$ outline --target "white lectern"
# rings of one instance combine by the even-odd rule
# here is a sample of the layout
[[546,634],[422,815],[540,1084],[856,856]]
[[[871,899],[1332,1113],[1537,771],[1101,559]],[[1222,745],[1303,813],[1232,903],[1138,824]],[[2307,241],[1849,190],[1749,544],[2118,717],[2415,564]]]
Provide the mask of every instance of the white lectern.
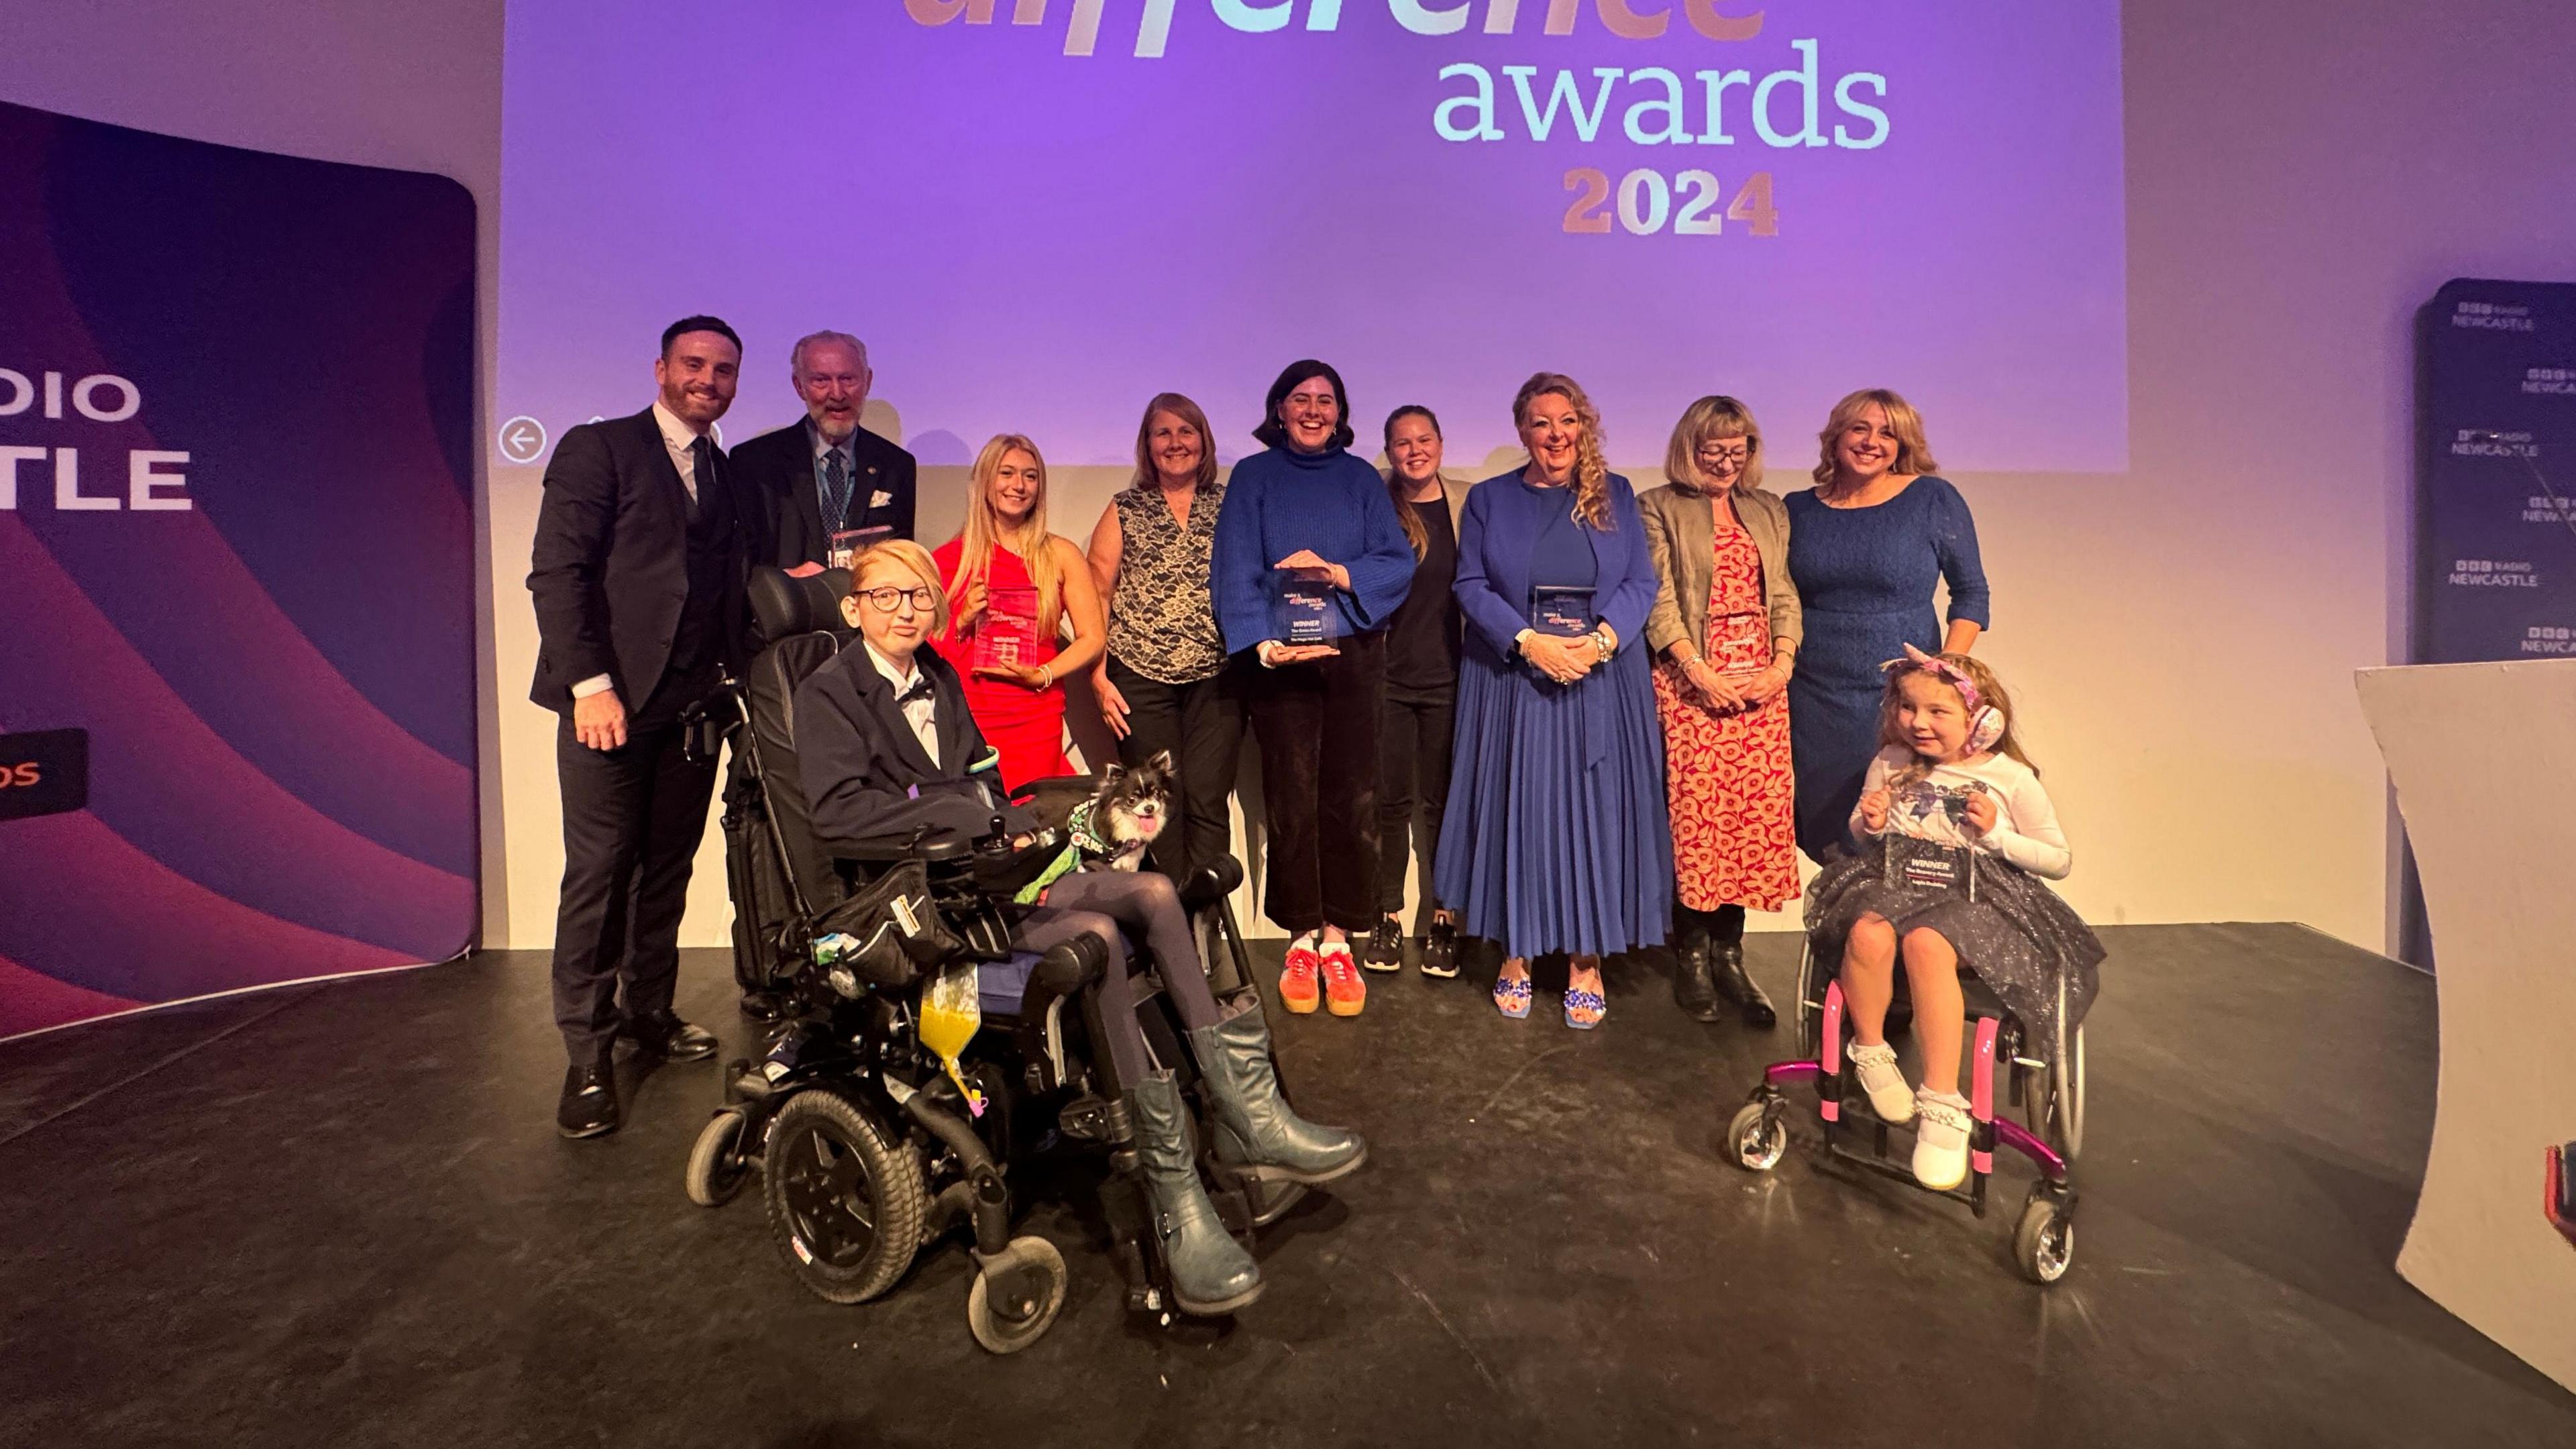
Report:
[[2576,660],[2377,668],[2358,673],[2359,695],[2392,777],[2420,874],[2436,953],[2440,1052],[2437,1114],[2423,1189],[2397,1265],[2403,1277],[2446,1309],[2567,1387],[2576,1390],[2576,1250],[2544,1218],[2544,1156],[2549,1145],[2576,1140]]

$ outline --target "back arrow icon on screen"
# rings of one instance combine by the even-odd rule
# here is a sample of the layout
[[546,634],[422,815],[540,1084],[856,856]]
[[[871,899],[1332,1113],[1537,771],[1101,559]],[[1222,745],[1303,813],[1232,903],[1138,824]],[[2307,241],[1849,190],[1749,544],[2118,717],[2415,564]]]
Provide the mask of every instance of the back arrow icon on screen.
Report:
[[503,424],[498,435],[499,448],[505,458],[515,463],[534,462],[543,452],[546,442],[545,429],[534,419],[523,415],[512,418]]

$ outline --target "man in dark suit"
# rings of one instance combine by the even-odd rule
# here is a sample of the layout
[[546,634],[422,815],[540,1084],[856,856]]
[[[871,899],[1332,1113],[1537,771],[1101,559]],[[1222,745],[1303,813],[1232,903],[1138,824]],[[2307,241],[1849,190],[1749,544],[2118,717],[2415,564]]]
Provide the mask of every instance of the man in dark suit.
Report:
[[546,471],[529,581],[542,638],[531,698],[561,715],[557,751],[566,853],[552,971],[555,1012],[571,1061],[559,1106],[558,1127],[568,1137],[613,1132],[619,1121],[610,1054],[619,1035],[674,1060],[711,1057],[717,1040],[676,1015],[677,936],[715,774],[713,762],[687,758],[681,715],[717,685],[742,633],[748,524],[712,427],[734,397],[741,353],[738,336],[719,319],[696,315],[667,328],[654,369],[660,396],[634,416],[572,427],[557,445]]
[[752,560],[807,574],[827,564],[834,534],[883,528],[899,539],[914,536],[916,461],[908,451],[859,427],[873,377],[863,343],[845,333],[824,330],[799,340],[791,353],[791,379],[808,412],[805,420],[746,441],[729,454],[747,494],[757,493],[762,535],[753,545]]

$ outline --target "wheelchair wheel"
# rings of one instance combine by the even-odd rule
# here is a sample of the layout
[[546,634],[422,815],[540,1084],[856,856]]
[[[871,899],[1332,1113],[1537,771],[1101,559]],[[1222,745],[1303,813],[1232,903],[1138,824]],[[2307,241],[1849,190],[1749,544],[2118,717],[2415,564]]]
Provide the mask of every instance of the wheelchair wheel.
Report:
[[2063,1214],[2059,1200],[2048,1192],[2035,1193],[2025,1204],[2014,1235],[2014,1255],[2020,1271],[2033,1282],[2044,1286],[2057,1282],[2069,1270],[2075,1249],[2075,1231],[2072,1221]]
[[1818,972],[1817,958],[1811,942],[1803,946],[1796,996],[1796,1021],[1798,1052],[1801,1059],[1821,1059],[1822,1011],[1824,983]]
[[737,1106],[720,1109],[702,1130],[692,1148],[685,1175],[685,1189],[690,1200],[701,1207],[716,1208],[732,1200],[750,1175],[744,1138],[749,1114]]
[[1027,1347],[1044,1334],[1060,1312],[1067,1296],[1068,1272],[1059,1251],[1047,1239],[1031,1235],[1013,1239],[1002,1253],[982,1264],[970,1288],[967,1310],[970,1331],[981,1346],[996,1354],[1011,1354]]
[[829,1302],[861,1303],[886,1291],[909,1266],[920,1243],[927,1200],[918,1153],[910,1144],[891,1138],[849,1099],[828,1091],[810,1090],[792,1097],[774,1119],[764,1160],[764,1196],[773,1233],[791,1268],[808,1289]]
[[1776,1166],[1785,1154],[1788,1143],[1787,1125],[1769,1103],[1755,1100],[1740,1109],[1728,1126],[1725,1145],[1729,1158],[1748,1171],[1765,1172]]

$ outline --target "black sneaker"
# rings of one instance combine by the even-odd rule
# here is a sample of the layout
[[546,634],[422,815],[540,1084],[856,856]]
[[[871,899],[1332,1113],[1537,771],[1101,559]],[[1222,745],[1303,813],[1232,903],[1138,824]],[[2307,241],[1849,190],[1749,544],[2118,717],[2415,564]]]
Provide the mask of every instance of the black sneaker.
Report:
[[1359,954],[1361,963],[1368,971],[1393,972],[1401,970],[1404,960],[1404,940],[1400,924],[1394,918],[1382,917],[1369,933]]
[[1458,935],[1454,923],[1436,919],[1429,927],[1419,964],[1423,975],[1436,978],[1453,978],[1458,975]]

